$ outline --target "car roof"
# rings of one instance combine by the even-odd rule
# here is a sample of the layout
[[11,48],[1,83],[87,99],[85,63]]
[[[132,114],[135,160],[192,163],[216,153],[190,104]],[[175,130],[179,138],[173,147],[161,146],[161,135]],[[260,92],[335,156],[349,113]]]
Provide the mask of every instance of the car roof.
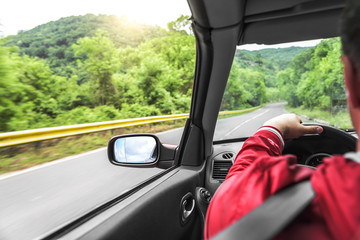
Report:
[[201,27],[215,29],[232,27],[237,24],[241,30],[241,35],[238,42],[238,45],[253,43],[262,44],[271,44],[334,37],[339,35],[339,27],[333,27],[338,25],[338,20],[342,10],[345,5],[346,0],[246,0],[188,0],[193,18],[193,22]]

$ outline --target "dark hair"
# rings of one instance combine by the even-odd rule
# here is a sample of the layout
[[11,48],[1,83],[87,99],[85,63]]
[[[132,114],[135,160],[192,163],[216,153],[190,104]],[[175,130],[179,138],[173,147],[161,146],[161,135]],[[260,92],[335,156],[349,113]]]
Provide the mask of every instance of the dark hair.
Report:
[[360,0],[347,0],[346,6],[342,14],[340,25],[341,31],[341,37],[343,53],[348,56],[355,65],[358,71],[360,72]]

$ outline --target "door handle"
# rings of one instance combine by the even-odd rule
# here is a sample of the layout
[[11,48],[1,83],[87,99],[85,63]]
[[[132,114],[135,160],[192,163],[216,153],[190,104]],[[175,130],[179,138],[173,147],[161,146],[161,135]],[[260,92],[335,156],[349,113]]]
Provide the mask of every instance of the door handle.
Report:
[[180,221],[182,225],[186,224],[190,219],[195,207],[195,200],[192,194],[189,192],[182,198],[180,208]]

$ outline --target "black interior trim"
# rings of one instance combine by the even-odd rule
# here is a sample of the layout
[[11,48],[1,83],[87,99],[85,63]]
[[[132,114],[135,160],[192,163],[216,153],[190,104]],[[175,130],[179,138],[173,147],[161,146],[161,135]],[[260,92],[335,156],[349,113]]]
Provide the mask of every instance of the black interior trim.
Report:
[[226,27],[233,25],[243,20],[243,14],[245,10],[245,4],[246,0],[221,0],[223,1],[215,0],[187,0],[193,17],[194,22],[206,28],[210,29],[214,29]]
[[314,13],[321,14],[327,11],[336,9],[341,10],[345,5],[344,1],[340,0],[327,0],[325,7],[323,1],[315,1],[305,2],[291,7],[286,9],[282,9],[269,12],[260,13],[252,15],[246,15],[243,23],[249,23],[254,22],[265,21],[289,17]]
[[220,144],[230,143],[239,142],[243,142],[247,140],[249,138],[247,137],[243,137],[241,138],[228,139],[220,140],[213,141],[214,146],[215,145]]
[[100,239],[104,240],[109,239],[128,239],[135,240],[150,239],[167,240],[169,239],[180,240],[184,239],[189,240],[200,240],[202,235],[200,214],[196,213],[191,215],[191,219],[185,225],[181,223],[180,217],[181,207],[181,200],[188,192],[195,196],[195,191],[198,186],[202,186],[204,177],[205,165],[197,167],[180,167],[177,172],[152,188],[144,188],[145,193],[135,199],[130,198],[124,201],[124,205],[120,203],[107,211],[104,217],[100,215],[88,226],[85,224],[76,230],[77,232],[70,233],[70,238],[83,239]]
[[79,226],[84,223],[101,213],[122,201],[126,198],[132,195],[147,185],[157,180],[172,171],[179,167],[178,166],[174,166],[166,170],[139,184],[133,188],[117,197],[109,201],[104,204],[99,206],[82,216],[60,227],[55,231],[45,237],[40,239],[48,240],[53,239],[57,239],[65,235]]
[[238,44],[247,44],[251,43],[264,44],[275,44],[289,42],[299,41],[323,38],[327,38],[339,36],[338,20],[342,12],[341,8],[317,13],[312,13],[301,15],[292,16],[276,19],[266,21],[252,22],[245,24],[244,31],[241,39]]

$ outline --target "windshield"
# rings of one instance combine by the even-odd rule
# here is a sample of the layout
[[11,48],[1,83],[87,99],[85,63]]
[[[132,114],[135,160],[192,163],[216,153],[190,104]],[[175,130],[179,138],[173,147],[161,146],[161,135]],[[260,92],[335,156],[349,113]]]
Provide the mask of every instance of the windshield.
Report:
[[214,140],[220,140],[245,137],[251,136],[266,120],[282,114],[291,112],[299,115],[305,123],[319,123],[334,126],[340,128],[352,128],[347,108],[345,90],[343,82],[341,55],[341,45],[339,37],[330,39],[309,41],[268,46],[250,45],[240,46],[236,51],[232,67],[223,98],[220,113],[215,131]]

